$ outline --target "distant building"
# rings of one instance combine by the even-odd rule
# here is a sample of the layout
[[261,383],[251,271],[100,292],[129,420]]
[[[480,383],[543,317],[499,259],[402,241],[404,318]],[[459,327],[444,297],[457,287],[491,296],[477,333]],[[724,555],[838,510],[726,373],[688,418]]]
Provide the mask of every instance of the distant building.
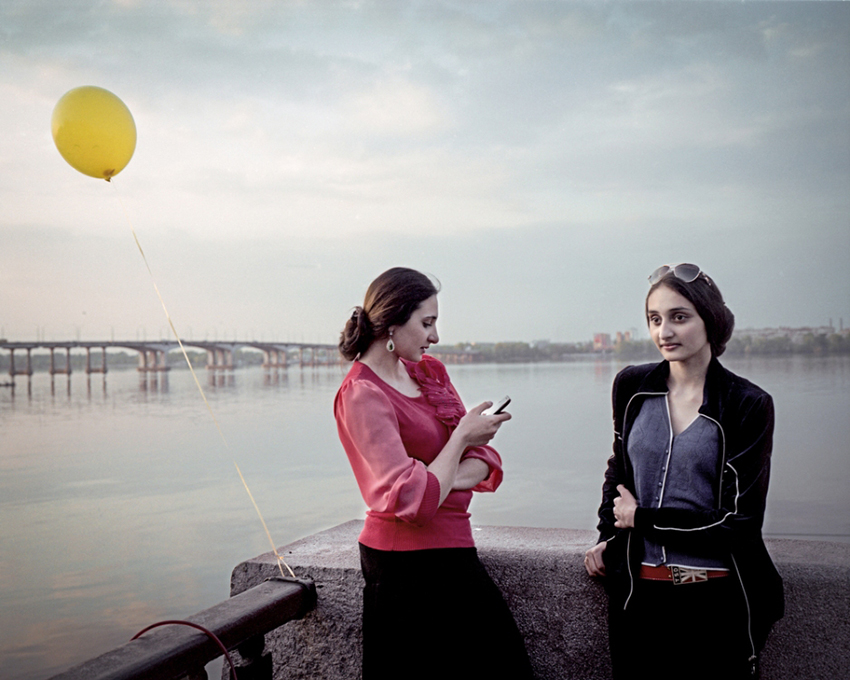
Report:
[[597,352],[610,352],[625,342],[631,342],[632,338],[632,331],[617,331],[613,342],[610,334],[606,333],[596,333],[593,337],[593,350]]
[[606,333],[595,333],[593,341],[593,350],[598,352],[611,351],[613,347],[610,334]]

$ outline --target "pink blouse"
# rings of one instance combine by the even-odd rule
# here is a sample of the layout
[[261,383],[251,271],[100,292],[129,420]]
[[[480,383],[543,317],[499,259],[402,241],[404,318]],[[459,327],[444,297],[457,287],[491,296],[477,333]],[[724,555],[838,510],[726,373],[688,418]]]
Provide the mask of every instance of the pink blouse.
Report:
[[355,361],[336,395],[334,409],[340,439],[347,454],[362,495],[369,509],[359,542],[374,549],[402,551],[435,548],[474,547],[468,511],[473,491],[495,491],[502,479],[501,459],[496,451],[488,446],[469,448],[461,458],[479,458],[490,466],[490,475],[472,490],[453,490],[439,506],[440,487],[437,478],[426,469],[448,442],[451,433],[466,411],[442,364],[426,354],[419,363],[404,362],[409,374],[420,385],[420,397],[408,397],[388,385],[365,364]]

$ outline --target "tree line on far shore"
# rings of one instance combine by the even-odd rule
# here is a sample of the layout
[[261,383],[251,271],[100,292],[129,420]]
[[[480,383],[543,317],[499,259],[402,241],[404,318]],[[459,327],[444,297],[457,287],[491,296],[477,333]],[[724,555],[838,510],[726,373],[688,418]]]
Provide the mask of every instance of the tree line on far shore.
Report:
[[[850,353],[850,333],[836,333],[829,335],[807,333],[797,343],[787,336],[780,336],[767,338],[744,335],[733,335],[726,347],[725,356],[801,355],[830,355]],[[612,354],[626,358],[654,358],[658,356],[658,351],[652,341],[648,340],[624,341],[615,345]]]
[[[622,340],[614,344],[612,348],[603,351],[595,350],[592,342],[576,343],[539,343],[509,342],[471,345],[466,343],[460,343],[455,346],[456,350],[472,349],[479,353],[478,361],[488,363],[549,361],[562,361],[582,355],[592,356],[599,355],[618,358],[655,360],[659,357],[658,350],[650,339],[640,340]],[[836,333],[829,335],[806,334],[801,341],[795,342],[788,336],[767,338],[744,335],[732,337],[726,348],[725,356],[772,355],[833,355],[850,353],[850,333]],[[439,353],[439,345],[433,350]]]

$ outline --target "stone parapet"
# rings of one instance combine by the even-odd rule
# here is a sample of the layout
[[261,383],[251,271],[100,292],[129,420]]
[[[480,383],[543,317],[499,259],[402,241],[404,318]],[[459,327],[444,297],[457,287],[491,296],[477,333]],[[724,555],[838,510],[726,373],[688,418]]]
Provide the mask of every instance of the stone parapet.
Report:
[[[538,679],[564,680],[570,678],[593,680],[610,678],[607,633],[606,597],[601,584],[587,576],[582,565],[584,551],[595,542],[595,532],[577,530],[483,526],[473,528],[480,559],[504,594],[525,640]],[[295,542],[278,550],[299,577],[314,578],[318,589],[318,606],[302,620],[291,622],[266,636],[266,646],[273,654],[275,679],[351,680],[360,677],[362,582],[356,541],[363,521],[354,520]],[[850,678],[850,544],[789,540],[767,540],[769,550],[786,583],[786,616],[775,627],[762,656],[762,680]],[[278,574],[274,553],[267,553],[237,565],[231,577],[231,596]],[[681,640],[680,631],[670,632]]]

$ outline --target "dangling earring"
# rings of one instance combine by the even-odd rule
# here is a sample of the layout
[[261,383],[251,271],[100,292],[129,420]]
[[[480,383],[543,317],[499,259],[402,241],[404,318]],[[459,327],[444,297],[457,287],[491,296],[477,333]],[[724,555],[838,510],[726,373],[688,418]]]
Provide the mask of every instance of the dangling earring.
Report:
[[394,352],[395,347],[394,343],[392,339],[392,331],[390,331],[389,339],[388,340],[386,344],[386,347],[387,351],[391,353]]

